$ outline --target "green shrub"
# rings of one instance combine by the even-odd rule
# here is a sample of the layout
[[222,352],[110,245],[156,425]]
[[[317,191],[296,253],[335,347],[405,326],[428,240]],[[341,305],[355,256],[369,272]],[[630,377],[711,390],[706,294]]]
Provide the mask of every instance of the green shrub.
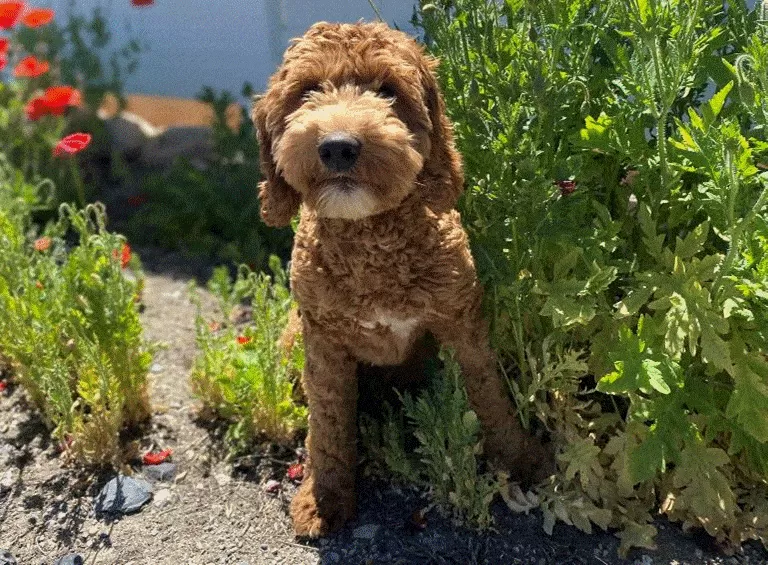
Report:
[[659,511],[689,527],[702,527],[720,542],[736,546],[749,538],[768,542],[768,510],[761,501],[768,489],[768,306],[765,154],[768,147],[768,57],[766,15],[749,11],[743,1],[685,0],[614,1],[558,0],[552,2],[443,0],[423,4],[415,16],[433,53],[441,58],[440,74],[465,163],[468,183],[462,207],[491,312],[493,343],[501,355],[524,424],[547,427],[558,445],[558,474],[539,491],[547,531],[558,519],[590,532],[592,526],[618,528],[622,554],[632,546],[653,547],[653,513]]
[[[277,257],[271,257],[270,264],[275,277],[250,271],[242,265],[234,282],[225,267],[218,268],[208,284],[209,290],[219,298],[219,317],[214,320],[206,320],[199,306],[196,321],[197,342],[199,351],[191,376],[192,388],[205,407],[229,423],[226,439],[233,453],[245,452],[258,439],[268,439],[280,442],[291,441],[299,430],[306,428],[307,409],[293,402],[294,390],[304,363],[303,348],[299,339],[287,352],[279,343],[282,330],[294,305],[286,284],[286,275]],[[245,299],[250,299],[252,317],[248,325],[241,329],[231,321],[233,311]]]
[[[59,222],[49,226],[44,235],[36,239],[30,237],[34,230],[27,217],[0,208],[0,242],[3,252],[0,270],[0,352],[11,367],[14,381],[23,387],[69,456],[79,464],[118,466],[121,460],[120,432],[148,420],[150,412],[147,390],[147,371],[152,356],[143,341],[136,303],[140,283],[125,276],[124,270],[129,264],[129,251],[121,237],[106,231],[103,206],[91,205],[81,212],[62,204]],[[65,239],[66,233],[74,233],[78,239],[76,246],[69,247]],[[5,184],[0,191],[10,190]]]

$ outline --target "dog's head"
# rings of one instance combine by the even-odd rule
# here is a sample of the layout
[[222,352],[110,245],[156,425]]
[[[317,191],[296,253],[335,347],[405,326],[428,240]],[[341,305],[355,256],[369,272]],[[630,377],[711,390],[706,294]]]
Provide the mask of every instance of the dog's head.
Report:
[[317,23],[287,49],[281,68],[271,78],[267,92],[254,106],[253,117],[258,131],[264,180],[260,187],[262,217],[269,225],[286,225],[297,211],[302,200],[321,217],[357,220],[397,207],[407,195],[417,191],[434,211],[444,211],[454,206],[463,186],[460,158],[454,147],[452,128],[444,112],[444,103],[435,78],[436,60],[427,56],[414,39],[383,24],[339,24]]

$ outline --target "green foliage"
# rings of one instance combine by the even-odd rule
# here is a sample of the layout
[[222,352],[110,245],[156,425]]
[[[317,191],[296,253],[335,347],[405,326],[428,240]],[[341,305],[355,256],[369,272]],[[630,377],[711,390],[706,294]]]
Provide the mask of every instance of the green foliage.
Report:
[[[444,368],[431,377],[428,388],[415,397],[408,392],[401,396],[403,410],[395,410],[389,405],[385,406],[383,419],[377,420],[365,414],[361,419],[361,435],[370,461],[369,470],[377,464],[400,480],[419,483],[428,487],[435,502],[442,510],[452,515],[458,521],[482,528],[490,527],[493,522],[489,507],[492,499],[501,489],[499,482],[492,474],[479,472],[477,457],[481,452],[480,425],[476,414],[470,409],[459,366],[450,351],[441,351],[440,355]],[[414,454],[410,453],[409,445],[411,439],[415,440]],[[405,420],[399,415],[404,412]]]
[[[294,305],[287,287],[286,274],[275,256],[269,260],[274,277],[252,271],[242,265],[236,279],[232,281],[226,268],[217,269],[208,284],[209,289],[219,300],[219,319],[207,321],[202,314],[199,299],[196,321],[197,342],[199,351],[191,376],[193,390],[207,408],[229,423],[227,439],[233,453],[245,452],[256,440],[263,439],[285,442],[291,440],[299,430],[306,428],[307,409],[294,402],[294,389],[304,365],[303,348],[299,340],[286,349],[280,345],[280,334]],[[249,298],[253,318],[243,330],[229,321],[233,310]]]
[[216,117],[213,128],[215,160],[203,171],[180,159],[169,173],[152,175],[143,182],[141,190],[148,200],[131,220],[127,229],[132,241],[146,241],[172,248],[180,248],[233,264],[246,263],[254,270],[263,270],[267,268],[270,255],[276,254],[285,259],[290,251],[292,233],[290,229],[269,228],[259,220],[259,205],[257,186],[260,175],[258,151],[252,123],[244,109],[239,127],[235,132],[227,126],[227,110],[235,99],[227,92],[218,94],[210,89],[204,89],[198,99],[212,105]]
[[593,525],[618,529],[623,555],[633,546],[653,547],[652,512],[659,510],[688,527],[702,527],[720,542],[737,545],[747,539],[768,540],[768,515],[750,493],[766,491],[768,474],[768,274],[766,270],[768,178],[764,172],[768,140],[768,55],[766,23],[740,1],[724,4],[710,0],[556,1],[539,3],[522,1],[446,0],[423,4],[416,17],[431,50],[441,58],[441,77],[469,180],[462,206],[492,316],[493,342],[502,357],[524,425],[547,427],[558,444],[558,473],[539,491],[547,531],[558,519],[590,532]]
[[[123,264],[123,239],[106,231],[103,206],[91,205],[81,212],[62,204],[59,221],[48,226],[44,236],[33,240],[34,229],[28,216],[17,208],[0,206],[0,244],[4,252],[0,265],[0,354],[12,368],[13,380],[23,387],[71,458],[81,464],[119,466],[122,454],[118,435],[125,429],[146,421],[150,413],[146,376],[152,354],[143,342],[136,301],[142,283],[125,275]],[[23,189],[4,183],[0,188],[4,205],[9,194],[33,195],[34,188],[26,185]],[[6,167],[4,179],[18,178],[15,172]],[[68,234],[78,238],[75,247],[68,245]]]

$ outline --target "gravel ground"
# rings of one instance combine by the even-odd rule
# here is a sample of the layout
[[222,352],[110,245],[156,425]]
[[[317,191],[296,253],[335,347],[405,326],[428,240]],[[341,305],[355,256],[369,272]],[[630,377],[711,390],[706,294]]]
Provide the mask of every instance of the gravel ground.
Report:
[[[266,446],[236,465],[226,462],[217,433],[198,422],[187,379],[195,353],[193,306],[189,303],[185,289],[190,275],[204,281],[210,271],[207,265],[178,256],[146,249],[141,255],[148,270],[142,315],[147,339],[162,343],[150,373],[154,414],[151,428],[141,442],[141,448],[171,448],[178,471],[172,481],[154,483],[154,499],[139,512],[112,521],[93,512],[94,497],[111,476],[85,474],[63,466],[45,428],[18,388],[0,395],[0,565],[3,549],[9,550],[21,565],[50,565],[68,553],[79,553],[87,564],[152,565],[279,565],[392,565],[461,564],[517,565],[634,564],[643,565],[768,564],[768,553],[752,543],[740,554],[731,557],[718,554],[705,535],[683,534],[676,525],[659,522],[658,550],[634,552],[627,561],[617,558],[618,539],[606,532],[588,536],[572,528],[558,524],[552,537],[542,533],[540,513],[513,514],[501,504],[495,505],[496,532],[479,533],[456,526],[433,509],[426,514],[426,528],[421,530],[408,524],[413,512],[429,507],[423,492],[369,479],[361,479],[358,518],[336,535],[310,544],[293,538],[286,507],[296,487],[285,478],[286,467],[297,459],[293,451]],[[280,480],[280,489],[271,495],[265,490],[267,480]],[[123,469],[127,473],[141,474],[141,469]]]

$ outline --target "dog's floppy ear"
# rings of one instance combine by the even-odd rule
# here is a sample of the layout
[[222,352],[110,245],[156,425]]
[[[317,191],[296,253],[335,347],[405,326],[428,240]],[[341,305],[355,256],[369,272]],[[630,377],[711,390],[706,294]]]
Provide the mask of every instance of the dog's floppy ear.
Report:
[[257,130],[260,155],[260,167],[264,180],[259,184],[260,210],[262,219],[268,225],[276,227],[288,225],[293,217],[298,211],[301,202],[301,198],[297,191],[287,184],[281,174],[277,171],[272,154],[272,139],[270,119],[270,111],[272,104],[271,97],[268,93],[254,102],[252,117]]
[[425,198],[429,206],[436,212],[445,212],[455,207],[457,201],[463,190],[463,174],[461,157],[454,145],[453,127],[445,113],[445,104],[437,82],[435,71],[439,62],[434,58],[428,58],[426,66],[422,71],[422,78],[426,105],[432,126],[430,138],[431,145],[429,157],[424,165],[423,174]]

